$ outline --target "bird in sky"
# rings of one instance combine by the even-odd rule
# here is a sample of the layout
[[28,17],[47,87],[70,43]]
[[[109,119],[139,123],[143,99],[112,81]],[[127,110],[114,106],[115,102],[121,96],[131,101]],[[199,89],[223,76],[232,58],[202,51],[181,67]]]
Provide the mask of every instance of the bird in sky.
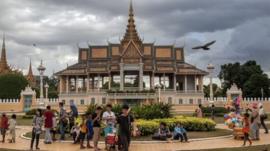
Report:
[[208,47],[212,45],[217,41],[215,39],[214,41],[212,41],[203,45],[194,47],[191,49],[201,49],[206,51],[211,49]]

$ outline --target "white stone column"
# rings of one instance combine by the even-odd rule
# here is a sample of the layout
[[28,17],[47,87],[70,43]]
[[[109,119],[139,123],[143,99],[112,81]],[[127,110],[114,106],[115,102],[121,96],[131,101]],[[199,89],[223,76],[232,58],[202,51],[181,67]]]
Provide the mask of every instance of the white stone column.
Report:
[[67,74],[66,79],[66,93],[69,93],[69,76]]
[[59,83],[59,93],[61,94],[63,91],[63,78],[64,77],[60,76]]
[[175,90],[176,92],[176,74],[174,74],[173,79],[174,92]]
[[165,73],[163,73],[163,90],[165,91],[166,88],[165,83]]
[[140,63],[139,66],[140,66],[139,69],[139,90],[142,91],[143,89],[143,63]]
[[154,72],[152,72],[151,79],[151,89],[155,89],[154,81],[155,75],[154,77]]
[[89,74],[87,74],[86,85],[86,92],[89,92]]
[[197,77],[198,76],[194,75],[194,91],[197,92]]
[[120,64],[120,90],[123,91],[124,89],[124,68],[123,70],[124,66],[123,65],[125,64],[121,63]]
[[97,82],[98,91],[100,91],[100,81],[101,79],[99,73],[98,75],[98,84]]
[[76,93],[78,93],[78,81],[79,79],[77,75],[75,78],[75,85]]
[[185,75],[184,78],[184,91],[187,92],[187,75]]
[[110,73],[108,76],[108,88],[110,91],[111,87],[111,82],[112,78]]

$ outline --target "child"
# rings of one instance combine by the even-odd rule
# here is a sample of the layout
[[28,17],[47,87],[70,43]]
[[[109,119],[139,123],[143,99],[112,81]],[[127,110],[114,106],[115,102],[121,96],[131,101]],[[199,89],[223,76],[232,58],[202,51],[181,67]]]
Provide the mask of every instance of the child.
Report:
[[80,137],[79,135],[80,141],[80,149],[85,149],[85,146],[82,144],[84,144],[84,140],[87,132],[86,117],[85,115],[82,115],[82,121],[80,125]]
[[2,113],[1,122],[1,129],[2,139],[2,143],[6,142],[5,141],[5,138],[6,132],[8,128],[8,118],[5,113]]
[[75,124],[71,129],[71,134],[73,138],[73,144],[77,144],[77,143],[79,139],[80,132],[80,128],[79,123],[76,122]]
[[244,142],[243,146],[247,145],[246,144],[247,139],[249,141],[249,145],[252,145],[252,142],[249,137],[250,125],[249,118],[249,114],[247,113],[244,114],[243,125],[243,129],[242,130],[244,134]]
[[163,141],[168,140],[166,139],[172,137],[172,136],[169,130],[166,125],[166,123],[161,122],[160,124],[160,128],[159,128],[157,133],[153,135],[155,136],[152,137],[152,139],[157,140],[165,140]]
[[179,140],[180,138],[182,143],[184,139],[186,143],[187,141],[188,143],[187,132],[180,123],[177,123],[176,127],[174,129],[174,140]]
[[55,116],[53,118],[53,126],[51,132],[52,130],[52,140],[55,141],[56,141],[56,137],[54,136],[56,136],[57,128],[57,115],[55,112]]
[[14,113],[11,117],[11,119],[9,121],[9,128],[10,136],[9,143],[15,143],[15,139],[16,135],[15,131],[16,123],[16,116]]
[[91,139],[92,140],[94,132],[93,130],[93,126],[92,115],[90,114],[89,113],[88,118],[86,122],[87,128],[87,148],[93,148],[90,144]]
[[39,137],[42,131],[43,120],[42,115],[42,111],[43,110],[39,109],[36,111],[36,115],[33,119],[33,124],[32,122],[33,127],[32,132],[32,136],[30,149],[33,150],[34,141],[36,140],[36,150],[37,150],[41,149],[38,147],[39,143]]

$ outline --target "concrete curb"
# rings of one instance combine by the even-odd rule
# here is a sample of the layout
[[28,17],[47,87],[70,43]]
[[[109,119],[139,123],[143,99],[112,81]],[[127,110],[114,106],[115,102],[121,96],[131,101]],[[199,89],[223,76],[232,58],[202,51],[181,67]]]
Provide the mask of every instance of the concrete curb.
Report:
[[[154,144],[169,143],[179,143],[179,141],[131,141],[131,144]],[[213,137],[203,138],[189,139],[189,142],[201,141],[208,140],[221,139],[226,138],[230,138],[234,136],[232,135],[224,135],[226,136]],[[31,138],[24,136],[27,134],[25,133],[21,134],[20,136],[22,139],[31,140]],[[67,143],[72,143],[73,141],[68,140],[66,141],[58,141],[56,142]],[[98,143],[105,144],[103,143],[105,142],[101,141]],[[43,140],[45,139],[40,139]]]

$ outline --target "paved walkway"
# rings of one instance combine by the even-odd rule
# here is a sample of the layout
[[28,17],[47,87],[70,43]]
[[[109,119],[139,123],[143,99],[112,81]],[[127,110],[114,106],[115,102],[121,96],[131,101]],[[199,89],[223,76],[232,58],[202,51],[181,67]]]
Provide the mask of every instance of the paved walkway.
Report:
[[[223,138],[206,140],[192,141],[189,143],[152,143],[135,143],[131,144],[130,151],[170,151],[183,150],[204,149],[216,148],[233,147],[239,147],[241,146],[243,142],[235,140],[231,137],[227,138]],[[29,150],[30,142],[29,140],[21,138],[20,135],[31,130],[31,127],[23,126],[19,126],[17,132],[17,137],[16,144],[3,143],[5,144],[0,143],[0,148],[18,149],[25,150]],[[41,140],[40,143],[40,148],[43,150],[64,151],[75,151],[79,150],[79,145],[74,145],[70,143],[66,143],[56,142],[53,144],[47,145],[43,144],[43,140]],[[262,130],[261,133],[261,140],[259,141],[253,142],[253,145],[255,145],[270,144],[270,135],[268,135],[264,134]],[[104,144],[100,144],[100,148],[104,148]],[[218,126],[216,126],[220,128],[225,126],[219,125]],[[86,149],[84,150],[88,150],[90,149]]]

